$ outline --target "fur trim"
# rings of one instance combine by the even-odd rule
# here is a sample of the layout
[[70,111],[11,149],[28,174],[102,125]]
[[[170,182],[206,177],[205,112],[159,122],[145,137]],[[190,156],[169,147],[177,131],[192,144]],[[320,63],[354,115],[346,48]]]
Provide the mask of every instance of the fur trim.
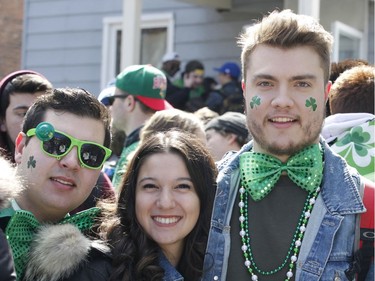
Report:
[[25,280],[52,281],[56,281],[62,278],[67,278],[85,262],[91,246],[91,242],[88,238],[84,236],[76,226],[69,224],[62,225],[51,225],[42,227],[38,232],[32,245],[25,275]]
[[16,169],[13,167],[11,163],[2,157],[0,157],[0,209],[6,207],[10,199],[15,197],[20,191],[22,187],[21,180],[17,177],[15,173]]

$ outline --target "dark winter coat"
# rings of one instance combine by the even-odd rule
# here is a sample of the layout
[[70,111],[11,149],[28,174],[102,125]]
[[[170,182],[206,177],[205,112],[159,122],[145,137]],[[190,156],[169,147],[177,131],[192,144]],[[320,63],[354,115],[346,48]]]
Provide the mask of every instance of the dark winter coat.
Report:
[[[14,170],[10,163],[0,156],[0,209],[5,207],[8,203],[10,199],[14,197],[21,187],[19,183],[14,176]],[[2,229],[0,227],[0,281],[16,281],[16,275],[15,271],[14,264],[11,252],[8,242]]]

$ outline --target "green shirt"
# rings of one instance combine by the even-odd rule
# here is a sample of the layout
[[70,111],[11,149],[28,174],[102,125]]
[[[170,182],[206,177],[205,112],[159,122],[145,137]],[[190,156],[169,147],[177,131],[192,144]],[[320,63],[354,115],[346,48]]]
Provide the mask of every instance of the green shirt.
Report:
[[113,176],[112,183],[116,191],[117,192],[118,192],[124,175],[126,171],[126,169],[132,154],[135,151],[139,144],[139,141],[133,143],[129,146],[124,148],[117,163],[115,171]]

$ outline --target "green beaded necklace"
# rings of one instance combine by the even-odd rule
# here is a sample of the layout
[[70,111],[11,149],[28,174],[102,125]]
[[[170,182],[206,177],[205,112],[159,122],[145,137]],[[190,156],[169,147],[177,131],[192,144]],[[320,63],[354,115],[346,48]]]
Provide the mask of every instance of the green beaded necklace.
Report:
[[[304,207],[287,253],[285,258],[277,268],[267,271],[261,269],[256,265],[251,248],[248,224],[248,206],[247,204],[250,191],[244,187],[242,176],[241,177],[241,188],[239,189],[240,197],[239,207],[240,209],[240,215],[239,219],[240,223],[240,235],[242,243],[242,249],[245,260],[244,265],[248,270],[253,281],[257,281],[259,276],[255,274],[257,273],[261,275],[271,275],[276,273],[283,269],[289,261],[288,270],[286,276],[285,281],[290,280],[293,276],[293,270],[295,266],[306,228],[310,216],[317,197],[320,191],[320,180],[317,184],[315,191],[309,191]],[[324,151],[320,146],[320,155],[323,159]],[[246,174],[240,164],[241,176]],[[321,168],[323,168],[323,164]]]
[[320,190],[319,186],[314,192],[309,194],[307,198],[298,224],[290,246],[285,258],[281,264],[275,269],[268,271],[261,270],[255,263],[250,244],[250,237],[248,227],[248,210],[247,206],[248,196],[249,196],[244,187],[241,187],[239,191],[240,193],[240,200],[239,204],[240,210],[240,218],[239,216],[241,230],[240,235],[243,244],[241,248],[243,252],[245,259],[244,265],[247,267],[253,281],[258,280],[258,276],[254,273],[256,272],[262,275],[272,275],[284,268],[289,259],[289,268],[285,280],[290,280],[293,276],[293,271],[304,235],[305,230],[312,210]]

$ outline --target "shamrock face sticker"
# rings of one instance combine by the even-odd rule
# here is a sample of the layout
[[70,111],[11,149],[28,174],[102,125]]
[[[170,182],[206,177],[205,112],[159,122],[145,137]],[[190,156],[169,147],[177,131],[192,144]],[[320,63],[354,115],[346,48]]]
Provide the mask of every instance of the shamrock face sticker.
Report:
[[30,156],[28,161],[27,163],[27,167],[30,168],[30,167],[35,168],[36,164],[36,159],[35,161],[34,156]]
[[315,99],[311,97],[309,98],[311,99],[307,99],[305,105],[307,107],[311,107],[313,111],[315,111],[317,107],[316,103],[316,99]]
[[250,104],[251,109],[255,108],[260,105],[261,101],[260,97],[256,96],[254,96],[251,101]]

